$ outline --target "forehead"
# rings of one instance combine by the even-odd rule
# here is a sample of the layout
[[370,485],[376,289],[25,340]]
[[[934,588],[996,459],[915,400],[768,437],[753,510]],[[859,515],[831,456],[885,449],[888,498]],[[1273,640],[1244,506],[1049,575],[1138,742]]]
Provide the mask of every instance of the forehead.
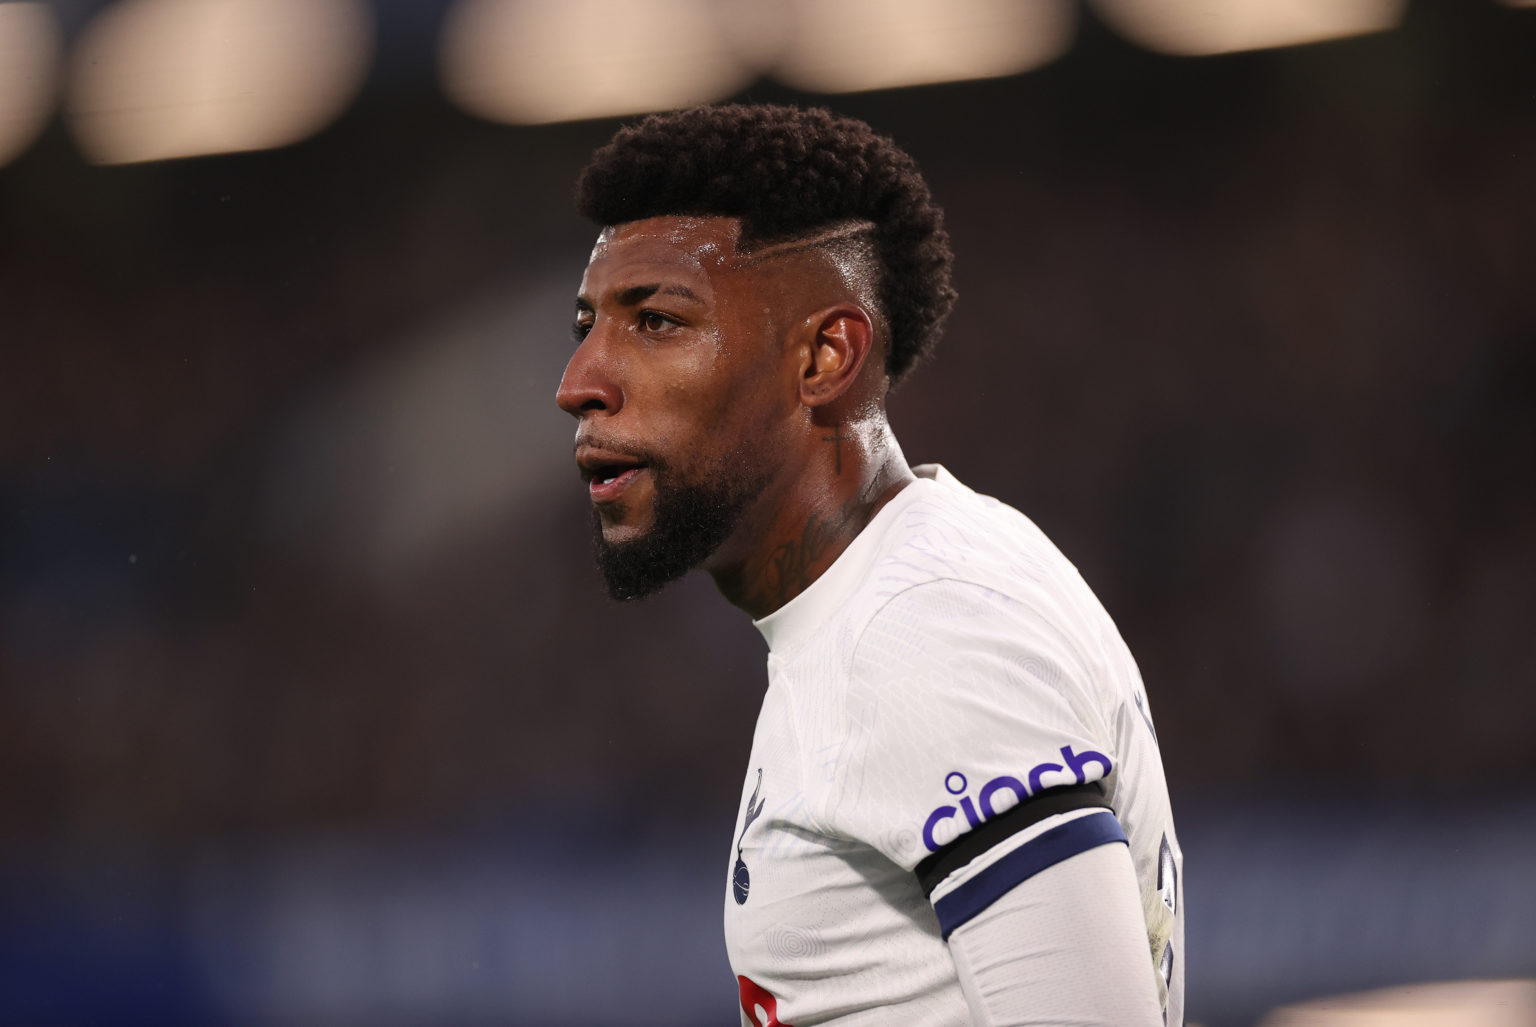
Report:
[[713,285],[740,268],[741,257],[737,249],[741,223],[735,218],[717,217],[662,216],[606,227],[598,235],[583,280],[583,295],[608,287],[624,289],[632,278],[686,279],[696,284]]

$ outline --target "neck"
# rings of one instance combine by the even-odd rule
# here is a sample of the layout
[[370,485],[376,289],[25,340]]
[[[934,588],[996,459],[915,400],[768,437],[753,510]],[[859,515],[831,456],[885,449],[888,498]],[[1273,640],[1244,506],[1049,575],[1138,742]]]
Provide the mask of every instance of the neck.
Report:
[[755,541],[740,557],[708,569],[725,599],[758,620],[792,600],[826,571],[881,508],[914,478],[884,416],[861,422],[834,424],[822,430],[808,467],[803,467],[771,511],[743,526]]

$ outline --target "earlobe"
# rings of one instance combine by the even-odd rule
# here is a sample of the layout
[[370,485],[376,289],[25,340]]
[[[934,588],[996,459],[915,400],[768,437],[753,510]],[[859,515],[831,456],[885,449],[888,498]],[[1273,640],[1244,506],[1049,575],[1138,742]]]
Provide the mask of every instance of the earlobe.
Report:
[[808,406],[824,406],[844,394],[856,379],[873,344],[873,326],[868,314],[857,306],[843,305],[822,312],[808,321],[807,327],[814,332],[801,386],[801,400]]

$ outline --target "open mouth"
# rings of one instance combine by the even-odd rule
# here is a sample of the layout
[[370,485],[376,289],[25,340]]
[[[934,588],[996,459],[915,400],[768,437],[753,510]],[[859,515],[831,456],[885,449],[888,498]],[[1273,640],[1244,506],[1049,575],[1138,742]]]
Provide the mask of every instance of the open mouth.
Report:
[[607,502],[613,500],[647,470],[646,465],[638,460],[619,456],[599,455],[594,454],[579,458],[582,475],[587,481],[591,498],[595,502]]
[[632,474],[639,470],[638,466],[621,467],[615,464],[598,469],[593,475],[591,480],[605,485],[613,483],[623,476]]

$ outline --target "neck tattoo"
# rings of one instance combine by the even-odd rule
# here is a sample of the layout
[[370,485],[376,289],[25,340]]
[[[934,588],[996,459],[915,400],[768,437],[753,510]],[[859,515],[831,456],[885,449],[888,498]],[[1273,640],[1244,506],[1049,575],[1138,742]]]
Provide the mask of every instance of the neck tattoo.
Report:
[[835,449],[835,473],[841,475],[841,441],[850,440],[850,437],[841,435],[840,424],[834,424],[834,435],[823,437],[821,441],[829,441],[834,443]]

